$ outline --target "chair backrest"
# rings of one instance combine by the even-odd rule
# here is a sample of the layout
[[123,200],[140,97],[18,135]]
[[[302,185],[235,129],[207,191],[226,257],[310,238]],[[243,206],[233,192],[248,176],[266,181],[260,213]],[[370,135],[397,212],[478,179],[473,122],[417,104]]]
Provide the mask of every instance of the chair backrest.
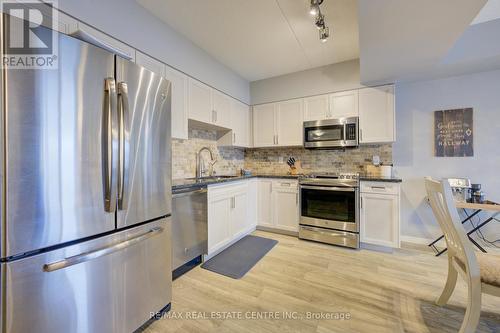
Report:
[[428,197],[434,214],[440,226],[445,238],[448,250],[448,254],[449,258],[457,258],[461,264],[466,266],[466,269],[469,273],[478,271],[478,266],[476,257],[474,251],[462,225],[457,211],[449,182],[446,179],[440,182],[425,177],[425,184]]

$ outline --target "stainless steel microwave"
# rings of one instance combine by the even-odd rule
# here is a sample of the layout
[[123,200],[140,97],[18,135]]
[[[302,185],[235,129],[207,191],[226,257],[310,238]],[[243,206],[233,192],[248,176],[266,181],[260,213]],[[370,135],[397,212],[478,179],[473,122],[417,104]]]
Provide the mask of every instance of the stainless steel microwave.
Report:
[[356,147],[359,145],[358,132],[358,117],[349,117],[347,118],[331,119],[315,121],[310,121],[304,122],[304,148],[315,149],[340,148],[345,147]]

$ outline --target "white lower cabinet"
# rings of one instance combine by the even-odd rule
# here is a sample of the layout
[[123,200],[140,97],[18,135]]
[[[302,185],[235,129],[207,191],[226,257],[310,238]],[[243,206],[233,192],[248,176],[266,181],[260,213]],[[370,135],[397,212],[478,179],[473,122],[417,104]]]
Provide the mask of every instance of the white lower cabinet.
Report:
[[208,230],[208,253],[210,254],[218,249],[222,247],[230,241],[230,226],[231,212],[232,198],[228,196],[213,196],[209,199],[208,212],[209,225]]
[[274,212],[273,222],[275,228],[288,231],[297,232],[299,223],[299,200],[298,195],[299,195],[297,182],[293,180],[294,181],[273,181],[273,192],[272,205]]
[[255,229],[255,220],[252,220],[249,212],[252,202],[249,198],[252,192],[251,182],[245,181],[233,183],[209,186],[208,191],[208,256],[215,254],[232,243]]
[[257,182],[257,225],[269,227],[273,227],[272,191],[272,187],[273,183],[271,179],[258,179]]
[[257,206],[257,223],[259,226],[287,231],[294,232],[298,232],[299,216],[298,182],[296,180],[276,179],[258,179]]
[[395,183],[373,182],[361,182],[360,209],[360,239],[362,243],[395,248],[400,248],[400,243],[399,231],[400,227],[400,195],[399,184]]

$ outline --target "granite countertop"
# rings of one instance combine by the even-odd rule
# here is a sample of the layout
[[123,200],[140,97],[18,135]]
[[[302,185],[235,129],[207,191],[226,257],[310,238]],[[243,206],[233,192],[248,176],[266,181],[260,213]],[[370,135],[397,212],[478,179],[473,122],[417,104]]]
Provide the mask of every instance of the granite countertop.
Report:
[[[210,185],[238,181],[246,179],[255,178],[268,178],[291,179],[297,179],[303,175],[265,174],[252,174],[254,175],[238,176],[216,176],[208,178],[200,179],[190,178],[173,180],[172,185],[172,191],[176,191],[184,189],[197,189],[206,187]],[[360,181],[369,181],[392,182],[401,182],[402,180],[398,178],[390,177],[391,178],[376,176],[372,176],[362,175],[359,177]]]

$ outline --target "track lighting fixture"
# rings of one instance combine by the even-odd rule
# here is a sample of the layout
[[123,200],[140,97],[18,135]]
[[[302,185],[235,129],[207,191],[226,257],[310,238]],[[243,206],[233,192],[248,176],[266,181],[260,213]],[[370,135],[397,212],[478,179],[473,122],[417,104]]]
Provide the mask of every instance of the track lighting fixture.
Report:
[[324,43],[327,41],[330,34],[329,27],[325,26],[324,28],[320,29],[319,34],[321,42]]
[[320,13],[318,13],[317,17],[316,15],[315,24],[318,30],[325,28],[324,15]]
[[324,0],[311,0],[310,9],[309,13],[313,16],[314,16],[318,15],[320,11],[319,6],[323,1]]
[[314,16],[315,16],[315,25],[319,31],[319,37],[321,41],[323,43],[327,41],[330,35],[329,27],[326,26],[325,21],[325,17],[321,12],[320,6],[323,2],[325,0],[311,0],[310,5],[310,14]]

